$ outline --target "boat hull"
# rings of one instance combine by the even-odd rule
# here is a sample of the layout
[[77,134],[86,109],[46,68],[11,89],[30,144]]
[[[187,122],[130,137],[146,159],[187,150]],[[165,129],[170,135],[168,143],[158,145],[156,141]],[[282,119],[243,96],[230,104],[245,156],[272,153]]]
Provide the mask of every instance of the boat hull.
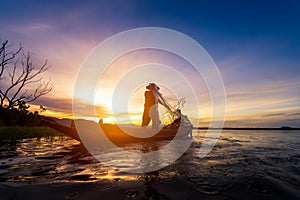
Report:
[[[192,126],[186,126],[172,127],[166,126],[157,131],[157,133],[150,137],[146,137],[142,135],[143,131],[147,133],[147,130],[151,130],[151,128],[142,128],[137,126],[135,127],[127,127],[125,131],[121,126],[114,124],[102,124],[100,126],[102,130],[110,141],[116,145],[120,146],[124,144],[133,143],[146,143],[151,142],[168,140],[172,140],[176,137],[177,138],[186,138],[191,136]],[[58,123],[50,122],[44,122],[44,126],[45,125],[54,129],[76,140],[81,141],[80,137],[75,127],[70,127],[62,125]],[[131,133],[136,133],[139,132],[141,137],[137,137],[130,134]]]

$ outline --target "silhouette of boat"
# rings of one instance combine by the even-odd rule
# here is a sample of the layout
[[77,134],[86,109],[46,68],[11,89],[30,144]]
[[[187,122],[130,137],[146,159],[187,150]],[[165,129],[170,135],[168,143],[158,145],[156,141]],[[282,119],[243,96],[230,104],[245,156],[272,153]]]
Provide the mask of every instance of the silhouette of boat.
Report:
[[[101,129],[100,130],[98,126],[95,122],[87,121],[79,121],[75,123],[71,123],[71,127],[60,124],[53,121],[45,120],[44,124],[81,142],[81,139],[74,124],[76,124],[76,127],[83,127],[80,132],[80,133],[84,132],[90,134],[92,131],[91,137],[101,130],[109,140],[113,143],[119,146],[125,144],[129,143],[144,142],[151,142],[165,140],[172,140],[175,138],[191,138],[193,127],[188,117],[182,114],[180,109],[172,107],[162,95],[157,90],[156,92],[161,104],[165,107],[173,119],[172,123],[159,128],[144,127],[132,125],[104,124],[103,125],[102,120],[99,121],[99,125]],[[180,100],[178,105],[185,102]],[[82,124],[78,126],[78,124]]]
[[[182,117],[174,121],[170,125],[165,125],[159,129],[154,129],[151,127],[142,127],[134,125],[126,125],[108,124],[104,124],[100,123],[99,125],[106,136],[111,142],[118,146],[130,143],[147,142],[151,142],[167,140],[171,140],[175,138],[186,138],[191,137],[193,127],[192,125],[186,116],[182,115]],[[76,140],[81,141],[80,137],[74,125],[74,120],[71,126],[66,126],[56,122],[47,120],[43,120],[43,124],[56,130]],[[149,133],[154,135],[147,137],[147,133],[149,136]],[[88,123],[94,123],[93,121]]]

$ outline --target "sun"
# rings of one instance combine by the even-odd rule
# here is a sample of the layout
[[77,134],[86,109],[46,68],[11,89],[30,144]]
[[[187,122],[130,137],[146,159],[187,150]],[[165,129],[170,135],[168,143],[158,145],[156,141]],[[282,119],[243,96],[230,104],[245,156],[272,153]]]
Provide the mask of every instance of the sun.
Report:
[[94,105],[98,105],[103,106],[107,109],[110,110],[112,110],[112,100],[113,90],[109,88],[105,89],[106,88],[101,88],[101,90],[99,89],[96,90],[94,98]]

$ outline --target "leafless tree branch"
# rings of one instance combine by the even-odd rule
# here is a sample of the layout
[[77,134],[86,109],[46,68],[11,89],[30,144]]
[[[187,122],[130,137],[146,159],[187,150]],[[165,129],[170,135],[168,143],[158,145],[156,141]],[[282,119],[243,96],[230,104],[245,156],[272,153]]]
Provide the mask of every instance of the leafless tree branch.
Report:
[[[22,101],[27,103],[35,101],[38,98],[51,92],[52,88],[50,80],[48,81],[43,81],[42,74],[48,70],[50,66],[48,64],[47,60],[40,66],[35,65],[32,60],[32,56],[29,52],[25,53],[22,51],[23,47],[21,45],[17,50],[13,51],[8,51],[9,46],[8,41],[0,42],[0,106],[3,107],[5,102],[9,103],[6,107],[11,108],[18,105],[18,103]],[[6,84],[2,84],[5,80],[6,79]]]

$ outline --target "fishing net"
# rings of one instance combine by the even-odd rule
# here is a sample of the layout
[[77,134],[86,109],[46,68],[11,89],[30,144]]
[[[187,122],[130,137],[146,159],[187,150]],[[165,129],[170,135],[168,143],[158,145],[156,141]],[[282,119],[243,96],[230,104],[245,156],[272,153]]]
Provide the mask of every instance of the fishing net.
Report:
[[160,104],[164,107],[166,111],[161,115],[161,119],[164,121],[167,121],[176,126],[179,126],[180,124],[180,120],[184,120],[184,123],[190,125],[191,123],[188,118],[181,113],[181,110],[184,106],[185,102],[185,98],[184,98],[177,100],[176,101],[175,105],[171,105],[163,95],[157,91],[156,91]]

